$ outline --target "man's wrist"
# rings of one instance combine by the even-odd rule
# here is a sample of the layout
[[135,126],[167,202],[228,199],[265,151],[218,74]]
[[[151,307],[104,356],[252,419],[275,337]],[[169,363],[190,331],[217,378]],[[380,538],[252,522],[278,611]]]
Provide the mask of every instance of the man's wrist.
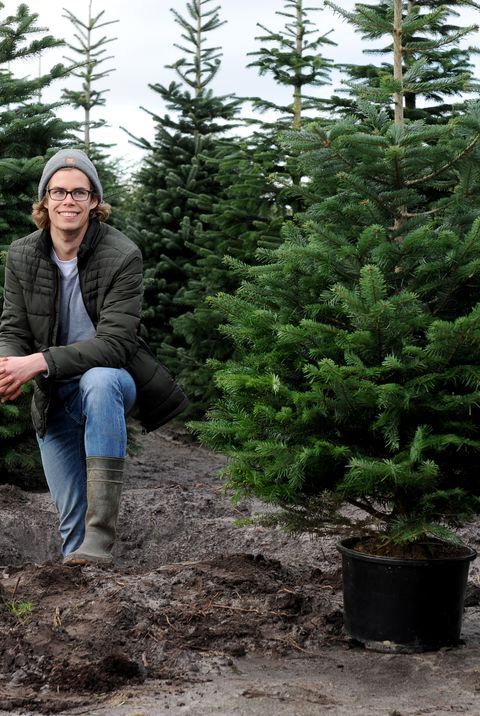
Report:
[[40,351],[39,353],[31,354],[32,370],[34,371],[34,375],[37,375],[41,373],[48,373],[48,365],[45,358],[44,354]]

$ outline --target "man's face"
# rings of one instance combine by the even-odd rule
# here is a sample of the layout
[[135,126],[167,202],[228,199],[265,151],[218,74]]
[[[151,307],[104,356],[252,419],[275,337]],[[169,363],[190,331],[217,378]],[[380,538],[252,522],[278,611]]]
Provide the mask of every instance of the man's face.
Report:
[[[77,233],[88,226],[90,211],[98,205],[98,198],[90,196],[84,201],[75,200],[70,193],[62,200],[52,199],[48,193],[44,202],[49,214],[51,229],[67,233],[73,232]],[[70,192],[76,189],[91,189],[88,177],[78,169],[62,169],[53,174],[48,184],[48,190],[59,188]]]

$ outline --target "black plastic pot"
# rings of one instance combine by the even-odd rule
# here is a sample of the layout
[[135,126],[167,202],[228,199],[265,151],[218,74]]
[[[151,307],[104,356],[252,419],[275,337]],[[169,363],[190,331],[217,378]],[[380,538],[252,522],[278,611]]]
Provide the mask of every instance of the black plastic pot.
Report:
[[476,551],[465,547],[465,555],[438,559],[399,559],[369,555],[354,550],[359,538],[350,538],[342,541],[337,547],[342,555],[345,629],[352,638],[364,643],[366,647],[383,651],[422,651],[457,645],[460,638],[464,601],[469,565],[476,556]]

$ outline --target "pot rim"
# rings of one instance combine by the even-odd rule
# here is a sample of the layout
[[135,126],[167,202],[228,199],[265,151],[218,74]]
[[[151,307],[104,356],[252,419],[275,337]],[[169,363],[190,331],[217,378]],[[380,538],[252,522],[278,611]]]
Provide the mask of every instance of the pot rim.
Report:
[[460,555],[436,558],[414,559],[400,558],[376,555],[361,552],[354,549],[354,545],[363,538],[359,537],[350,537],[342,540],[336,545],[339,552],[343,555],[347,555],[356,559],[369,562],[382,563],[393,565],[412,565],[427,566],[433,564],[438,564],[465,561],[473,561],[477,556],[477,551],[473,548],[467,545],[461,545],[466,550],[466,554]]

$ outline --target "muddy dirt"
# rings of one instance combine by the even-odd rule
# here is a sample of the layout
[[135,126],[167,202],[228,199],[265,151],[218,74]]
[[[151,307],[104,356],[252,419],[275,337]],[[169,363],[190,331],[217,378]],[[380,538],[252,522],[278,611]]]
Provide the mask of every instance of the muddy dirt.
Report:
[[[141,451],[128,458],[115,568],[62,566],[54,512],[48,493],[0,484],[0,715],[61,714],[99,716],[153,716],[161,714],[283,715],[394,716],[480,714],[480,579],[476,562],[471,569],[461,646],[422,654],[393,654],[372,652],[351,641],[343,632],[340,559],[333,539],[290,538],[278,529],[256,526],[247,520],[264,508],[254,501],[233,506],[217,475],[226,461],[194,443],[183,429],[169,427],[139,438]],[[470,545],[480,547],[480,522],[464,533]]]

